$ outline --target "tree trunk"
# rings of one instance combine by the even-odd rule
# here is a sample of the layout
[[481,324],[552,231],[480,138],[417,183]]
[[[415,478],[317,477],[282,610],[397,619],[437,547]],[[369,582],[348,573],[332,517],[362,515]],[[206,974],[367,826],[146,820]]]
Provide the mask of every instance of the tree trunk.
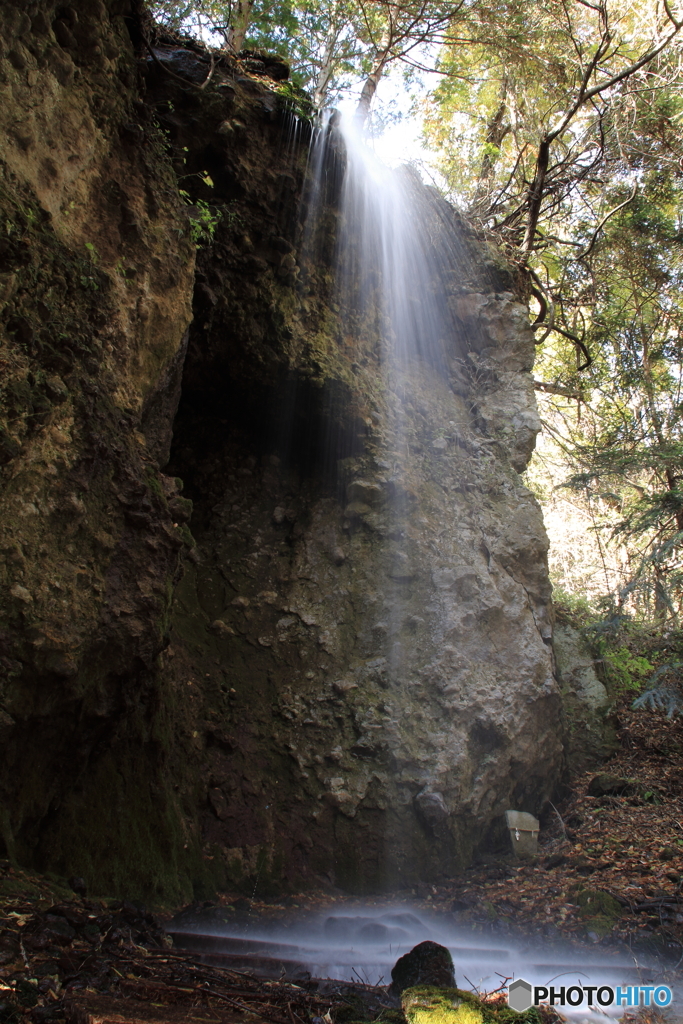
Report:
[[316,80],[313,98],[314,105],[317,110],[321,109],[324,103],[332,76],[334,71],[334,57],[335,49],[339,36],[339,28],[332,28],[326,42],[321,65]]
[[529,205],[527,227],[522,249],[528,255],[532,250],[544,192],[545,180],[549,162],[550,140],[546,138],[540,143],[536,162],[535,175],[529,191]]
[[236,6],[229,33],[228,45],[236,55],[243,48],[245,37],[249,27],[253,7],[255,0],[238,0]]
[[[649,340],[645,329],[641,327],[642,360],[648,415],[661,451],[665,452],[667,445],[662,420],[657,408],[654,382],[653,381],[649,347]],[[678,481],[670,466],[666,464],[664,472],[668,488],[671,492],[676,489]],[[683,532],[683,510],[679,510],[675,515],[676,526],[678,532]]]
[[479,174],[474,199],[475,208],[485,203],[490,193],[490,183],[497,157],[492,155],[492,146],[498,151],[506,135],[511,131],[510,126],[504,123],[507,107],[506,103],[507,93],[507,79],[504,79],[501,90],[501,97],[499,106],[487,126],[486,144],[487,148],[483,157]]
[[363,126],[367,120],[372,101],[383,72],[389,59],[388,53],[385,53],[375,66],[365,81],[358,104],[356,109],[355,116],[358,122]]
[[360,126],[364,125],[368,117],[372,101],[383,72],[390,59],[393,30],[392,21],[390,17],[379,44],[374,65],[364,84],[355,113],[355,117]]

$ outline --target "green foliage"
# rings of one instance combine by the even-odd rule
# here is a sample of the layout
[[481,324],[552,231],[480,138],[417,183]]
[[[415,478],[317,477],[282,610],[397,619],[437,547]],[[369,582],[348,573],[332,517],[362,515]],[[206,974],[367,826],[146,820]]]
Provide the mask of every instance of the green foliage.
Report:
[[[624,124],[626,96],[618,97],[604,112],[600,183],[581,183],[584,202],[577,204],[562,235],[587,254],[577,261],[567,248],[549,242],[542,259],[552,249],[555,266],[543,276],[555,288],[558,322],[580,336],[593,361],[590,366],[578,373],[576,351],[563,335],[551,332],[544,341],[536,374],[562,392],[542,396],[542,414],[563,454],[566,483],[587,508],[600,508],[604,542],[627,553],[620,579],[611,581],[616,603],[652,621],[678,623],[683,597],[681,558],[683,551],[683,418],[683,340],[680,329],[683,322],[683,242],[679,213],[683,199],[683,180],[676,166],[683,156],[678,123],[683,108],[669,69],[663,62],[657,67],[665,84],[655,89],[654,75],[644,76],[639,93],[630,96],[631,122]],[[597,233],[590,209],[616,210]]]
[[363,52],[368,48],[358,39],[362,21],[359,6],[347,0],[330,0],[324,4],[316,0],[255,0],[251,2],[223,0],[158,0],[150,5],[153,16],[162,24],[175,31],[199,35],[209,42],[232,48],[232,31],[240,19],[247,22],[246,33],[241,45],[248,50],[275,53],[285,58],[291,64],[293,87],[287,96],[305,117],[310,115],[303,98],[295,92],[302,89],[316,90],[321,73],[326,79],[320,100],[328,95],[331,99],[337,94],[340,76],[359,73]]
[[639,690],[645,680],[653,672],[653,666],[646,658],[633,654],[628,647],[622,646],[615,649],[610,649],[606,641],[602,638],[598,643],[598,653],[601,657],[605,679],[609,686],[610,692],[617,693],[626,690]]
[[[544,382],[540,408],[567,478],[593,527],[605,571],[609,544],[626,552],[604,579],[619,605],[654,620],[677,622],[683,610],[683,435],[681,430],[683,403],[683,236],[679,214],[683,204],[681,71],[672,40],[678,31],[665,9],[658,13],[640,0],[622,12],[606,2],[543,0],[531,7],[509,0],[463,9],[468,31],[456,31],[452,21],[439,59],[444,78],[433,92],[427,119],[427,138],[441,153],[441,166],[455,198],[497,234],[512,260],[530,268],[530,282],[539,303],[540,356],[535,374]],[[547,502],[562,478],[556,475],[539,495]],[[535,211],[533,182],[540,182]]]
[[[637,709],[664,710],[670,718],[676,713],[683,714],[683,634],[676,630],[662,631],[661,627],[633,619],[606,603],[602,610],[593,608],[571,598],[567,601],[560,595],[561,620],[565,609],[579,608],[578,617],[569,622],[580,630],[588,642],[602,679],[613,697],[623,692],[644,690],[631,705]],[[640,793],[643,799],[659,802],[659,793]]]
[[192,240],[198,248],[203,245],[209,245],[213,240],[216,228],[220,222],[222,216],[221,212],[203,200],[197,199],[190,214],[191,224],[191,236]]
[[281,99],[283,107],[300,119],[307,120],[311,120],[314,114],[314,109],[309,96],[302,88],[293,82],[289,81],[285,81],[276,85],[275,90]]
[[[100,286],[96,275],[87,271],[80,274],[80,282],[83,287],[89,290],[98,291]],[[97,267],[99,260],[99,254],[95,246],[92,242],[86,242],[85,247],[87,254],[87,260],[93,269]]]
[[[454,5],[443,0],[403,0],[400,5],[381,0],[267,0],[158,0],[150,5],[152,13],[162,24],[176,31],[192,33],[215,45],[219,44],[232,52],[265,51],[278,54],[289,62],[294,86],[310,91],[315,110],[334,105],[340,95],[364,78],[373,87],[388,65],[399,60],[411,68],[410,54],[416,47],[437,46],[442,42],[445,27],[461,9],[478,6],[484,0],[464,0]],[[304,104],[301,111],[307,116]]]
[[649,687],[641,696],[634,701],[632,707],[636,709],[665,710],[669,719],[676,713],[683,715],[683,691],[681,687],[682,679],[683,662],[678,661],[662,665],[656,670],[648,681]]
[[[223,218],[223,211],[200,197],[193,197],[186,188],[180,188],[179,194],[188,207],[188,212],[191,223],[191,239],[197,248],[212,243],[217,226]],[[214,187],[213,181],[206,171],[182,177],[184,179],[196,179],[197,183],[210,188]]]
[[135,276],[135,272],[134,268],[127,266],[122,256],[120,257],[114,265],[114,272],[116,273],[126,281],[132,281]]
[[586,597],[568,592],[560,587],[553,587],[553,603],[557,620],[562,623],[570,625],[577,629],[585,628],[595,621],[598,613],[595,608]]

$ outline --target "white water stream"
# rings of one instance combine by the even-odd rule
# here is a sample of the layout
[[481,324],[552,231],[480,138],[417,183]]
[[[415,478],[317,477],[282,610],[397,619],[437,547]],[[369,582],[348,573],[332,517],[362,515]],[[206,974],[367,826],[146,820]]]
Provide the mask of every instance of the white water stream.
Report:
[[[275,978],[284,977],[295,981],[307,977],[379,985],[391,984],[391,970],[397,959],[425,939],[438,942],[451,950],[458,987],[485,992],[496,990],[508,979],[523,978],[535,985],[644,985],[658,980],[658,968],[628,953],[570,946],[568,942],[548,942],[538,938],[484,936],[456,923],[445,914],[431,914],[405,904],[380,908],[359,905],[346,909],[331,907],[314,913],[292,910],[284,920],[246,919],[231,926],[201,921],[201,910],[193,922],[181,920],[169,927],[177,945],[199,954],[206,961]],[[584,1018],[588,1016],[585,1008],[572,1014]]]
[[319,257],[312,239],[321,220],[321,210],[329,200],[330,154],[339,154],[343,177],[338,204],[339,213],[334,260],[335,300],[339,307],[345,333],[362,348],[364,342],[371,350],[376,339],[381,340],[380,362],[390,388],[415,360],[423,361],[438,371],[446,367],[446,353],[451,351],[458,332],[448,301],[459,284],[465,252],[446,203],[422,183],[416,170],[406,165],[392,170],[381,161],[367,143],[354,119],[332,116],[315,134],[311,151],[307,222],[302,255],[303,260]]

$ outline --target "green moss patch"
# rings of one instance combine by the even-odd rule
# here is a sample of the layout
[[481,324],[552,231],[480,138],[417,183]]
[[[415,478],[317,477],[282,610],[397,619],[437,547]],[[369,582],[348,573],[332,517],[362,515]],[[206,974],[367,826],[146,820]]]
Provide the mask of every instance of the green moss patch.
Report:
[[579,916],[583,919],[587,931],[593,931],[601,938],[610,932],[621,916],[622,908],[618,901],[609,894],[601,890],[586,888],[579,886],[573,891],[573,898],[580,907]]
[[408,990],[411,994],[407,999],[404,994],[403,1006],[405,1014],[410,1024],[483,1024],[484,1017],[481,1008],[464,1001],[447,991],[438,991],[432,995],[416,994],[415,990]]
[[445,989],[426,986],[417,986],[404,991],[401,998],[403,1010],[409,1024],[513,1024],[541,1024],[541,1017],[536,1008],[532,1008],[522,1013],[512,1010],[505,1002],[481,1000],[471,992],[458,989]]

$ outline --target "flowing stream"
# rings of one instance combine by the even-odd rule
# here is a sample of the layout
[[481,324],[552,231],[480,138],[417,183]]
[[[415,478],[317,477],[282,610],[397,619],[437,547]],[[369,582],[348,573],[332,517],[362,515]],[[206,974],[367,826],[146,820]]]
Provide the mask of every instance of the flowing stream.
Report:
[[[485,935],[460,925],[449,915],[429,912],[404,904],[377,906],[349,902],[347,906],[308,911],[294,910],[272,919],[236,915],[230,910],[215,908],[180,915],[168,926],[176,945],[200,956],[203,961],[239,970],[250,970],[265,977],[306,981],[309,977],[387,986],[391,981],[391,970],[397,959],[419,942],[430,939],[448,947],[454,960],[456,982],[461,988],[490,992],[512,979],[521,977],[536,985],[636,985],[653,983],[658,973],[655,967],[622,952],[573,947],[562,941],[550,943],[539,938]],[[232,924],[218,922],[236,916]],[[585,1007],[579,1015],[588,1016]]]

